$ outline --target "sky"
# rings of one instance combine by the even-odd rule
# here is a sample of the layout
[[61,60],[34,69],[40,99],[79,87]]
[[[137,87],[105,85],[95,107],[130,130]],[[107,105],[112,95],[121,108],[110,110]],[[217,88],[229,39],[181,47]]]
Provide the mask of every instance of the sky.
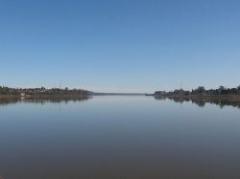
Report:
[[0,85],[15,87],[59,87],[82,88],[98,92],[152,92],[156,90],[171,90],[178,88],[191,89],[201,85],[207,88],[216,88],[221,85],[228,87],[237,87],[240,83],[240,0],[234,0],[99,0],[0,0]]

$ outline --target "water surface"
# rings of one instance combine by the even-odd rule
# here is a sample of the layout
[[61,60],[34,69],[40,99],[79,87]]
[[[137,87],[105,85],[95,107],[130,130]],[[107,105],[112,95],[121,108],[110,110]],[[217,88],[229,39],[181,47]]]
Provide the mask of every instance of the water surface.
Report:
[[231,105],[223,106],[212,104],[197,105],[191,102],[178,103],[167,99],[157,100],[152,97],[138,96],[98,96],[88,100],[67,101],[17,101],[0,103],[0,175],[5,179],[100,179],[151,179],[166,178],[222,179],[240,178],[240,109]]

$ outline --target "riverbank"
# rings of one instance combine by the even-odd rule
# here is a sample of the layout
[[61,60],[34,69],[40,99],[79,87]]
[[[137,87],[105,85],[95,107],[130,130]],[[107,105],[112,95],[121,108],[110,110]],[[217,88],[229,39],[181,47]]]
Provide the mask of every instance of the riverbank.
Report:
[[92,94],[92,92],[86,90],[80,89],[71,89],[67,88],[67,87],[63,89],[59,88],[54,88],[48,89],[44,87],[38,88],[17,88],[1,87],[0,85],[0,99],[1,101],[6,100],[19,100],[36,99],[40,99],[63,100],[78,100],[85,99],[89,98]]
[[15,99],[22,98],[18,95],[0,95],[0,100],[9,99]]
[[203,106],[207,103],[214,104],[218,105],[222,107],[228,105],[239,107],[240,107],[240,95],[211,95],[213,96],[207,95],[163,95],[165,96],[158,95],[154,95],[154,98],[159,100],[168,99],[172,100],[175,102],[183,103],[184,102],[191,102],[196,104],[199,106]]
[[163,97],[175,99],[183,99],[188,100],[192,99],[192,100],[196,99],[200,99],[208,101],[209,100],[229,100],[233,101],[240,102],[240,95],[211,95],[213,96],[209,95],[166,95],[162,96],[154,95],[155,97],[159,97],[159,98]]
[[41,104],[50,102],[51,103],[55,103],[64,102],[66,103],[72,101],[84,101],[90,99],[91,99],[92,96],[88,95],[27,95],[23,97],[22,97],[18,95],[0,95],[0,105],[4,105],[11,104],[19,102],[24,102],[37,103],[41,103]]
[[17,95],[0,95],[0,100],[9,99],[41,99],[58,98],[67,98],[76,99],[87,98],[91,96],[92,95],[88,95],[74,94],[58,94],[54,95],[50,94],[52,95],[44,94],[35,94],[33,95],[23,95],[25,96]]

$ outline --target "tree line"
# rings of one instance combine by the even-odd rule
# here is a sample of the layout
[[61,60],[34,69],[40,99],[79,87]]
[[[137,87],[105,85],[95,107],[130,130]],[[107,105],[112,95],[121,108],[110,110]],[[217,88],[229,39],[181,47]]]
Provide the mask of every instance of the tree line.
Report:
[[240,95],[240,84],[238,87],[234,88],[227,88],[223,86],[219,86],[219,88],[215,89],[208,89],[208,90],[203,86],[199,86],[198,88],[194,89],[190,90],[192,91],[181,89],[177,89],[173,91],[167,91],[169,92],[163,91],[156,91],[154,94],[154,95],[159,96],[181,96],[198,95],[212,96],[223,95]]
[[80,89],[71,89],[67,88],[67,87],[63,89],[59,88],[54,88],[48,89],[44,87],[38,88],[11,88],[3,86],[0,86],[0,95],[87,95],[91,94],[91,92],[86,90]]

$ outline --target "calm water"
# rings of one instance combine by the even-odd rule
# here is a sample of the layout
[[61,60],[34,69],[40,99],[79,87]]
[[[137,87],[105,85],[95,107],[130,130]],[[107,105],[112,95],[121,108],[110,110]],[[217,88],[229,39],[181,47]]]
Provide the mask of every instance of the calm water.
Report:
[[222,107],[212,104],[207,104],[199,106],[190,102],[178,103],[168,100],[157,100],[151,97],[139,96],[99,96],[88,100],[80,101],[34,101],[0,104],[0,175],[5,179],[104,179],[148,179],[169,178],[214,179],[227,179],[240,178],[240,109],[229,105]]

